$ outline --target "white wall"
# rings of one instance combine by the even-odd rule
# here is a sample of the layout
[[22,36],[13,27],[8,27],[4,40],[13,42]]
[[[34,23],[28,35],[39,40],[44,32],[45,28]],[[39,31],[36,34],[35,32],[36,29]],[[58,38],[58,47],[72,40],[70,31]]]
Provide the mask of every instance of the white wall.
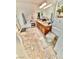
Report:
[[21,2],[17,2],[16,4],[16,8],[18,12],[23,12],[25,16],[25,18],[26,18],[32,15],[35,11],[37,7],[33,4],[26,3],[22,2],[21,4]]

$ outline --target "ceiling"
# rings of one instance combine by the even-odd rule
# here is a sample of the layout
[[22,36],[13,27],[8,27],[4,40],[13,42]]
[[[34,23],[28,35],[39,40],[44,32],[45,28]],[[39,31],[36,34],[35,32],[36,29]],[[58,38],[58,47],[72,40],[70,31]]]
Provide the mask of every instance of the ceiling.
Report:
[[16,8],[22,11],[27,15],[25,16],[32,14],[34,11],[35,13],[35,9],[36,11],[40,5],[45,2],[50,3],[48,2],[53,2],[55,0],[16,0]]
[[25,3],[34,4],[38,5],[47,0],[16,0],[17,3]]
[[29,9],[31,6],[32,10],[37,8],[38,7],[44,2],[47,0],[16,0],[16,3],[17,7],[25,6],[27,6],[25,7]]

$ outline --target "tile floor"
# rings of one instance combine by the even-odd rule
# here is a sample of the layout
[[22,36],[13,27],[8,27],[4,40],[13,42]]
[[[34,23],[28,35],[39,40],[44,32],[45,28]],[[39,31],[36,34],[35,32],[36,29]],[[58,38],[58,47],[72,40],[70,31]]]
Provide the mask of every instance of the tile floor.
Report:
[[[35,27],[36,28],[32,28],[26,29],[26,32],[18,33],[16,34],[21,36],[24,49],[24,55],[26,55],[22,58],[20,57],[18,53],[16,54],[18,54],[18,58],[16,59],[56,59],[56,56],[54,51],[52,47],[53,46],[47,46],[45,49],[40,40],[40,38],[44,38],[44,36],[40,31],[39,29]],[[19,49],[19,48],[17,48],[16,51],[17,53],[17,51],[20,52]],[[16,41],[16,45],[17,45],[16,47],[18,47],[18,46],[17,43]],[[22,53],[21,52],[21,54],[22,54]]]

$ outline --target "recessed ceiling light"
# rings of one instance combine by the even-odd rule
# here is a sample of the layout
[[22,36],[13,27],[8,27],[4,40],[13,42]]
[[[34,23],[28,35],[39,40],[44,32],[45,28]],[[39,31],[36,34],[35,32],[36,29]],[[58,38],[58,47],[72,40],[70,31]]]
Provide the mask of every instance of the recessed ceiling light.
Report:
[[43,3],[40,7],[40,9],[44,7],[46,4],[47,3]]
[[43,8],[45,9],[53,5],[51,4],[50,4],[45,7]]

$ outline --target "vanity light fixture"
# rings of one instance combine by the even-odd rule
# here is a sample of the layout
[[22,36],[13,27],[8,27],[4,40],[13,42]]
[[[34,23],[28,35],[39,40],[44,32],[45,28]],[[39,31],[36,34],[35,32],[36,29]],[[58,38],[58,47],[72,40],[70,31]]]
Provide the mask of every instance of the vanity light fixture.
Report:
[[43,8],[45,9],[52,6],[52,4],[50,4],[45,7]]
[[47,4],[45,3],[43,3],[39,8],[41,9],[42,8]]

